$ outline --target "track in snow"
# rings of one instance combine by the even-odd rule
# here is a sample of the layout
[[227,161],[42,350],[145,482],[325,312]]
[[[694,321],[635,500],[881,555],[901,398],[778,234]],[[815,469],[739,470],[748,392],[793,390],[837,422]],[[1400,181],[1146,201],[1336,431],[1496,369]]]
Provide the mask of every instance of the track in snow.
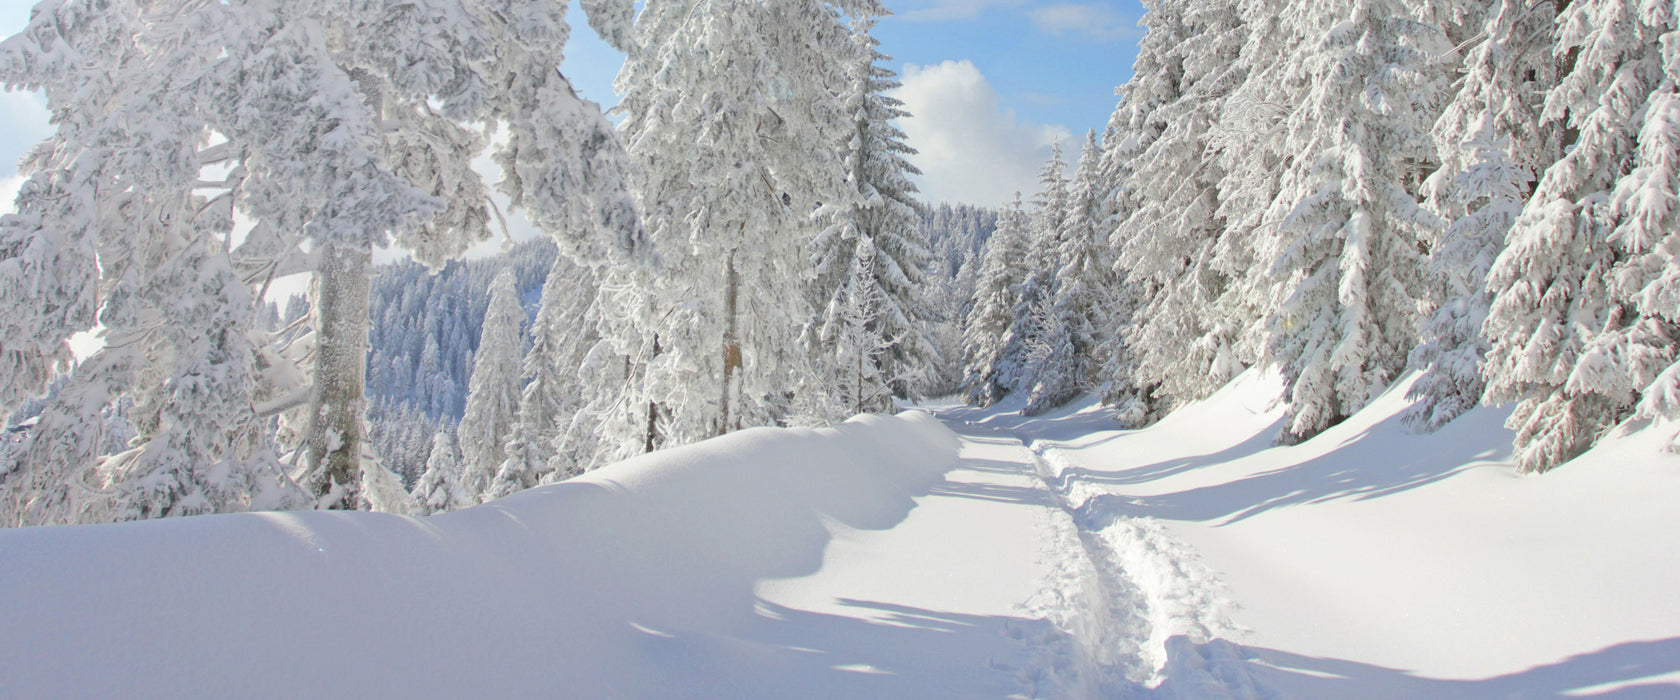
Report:
[[1050,537],[1045,544],[1045,577],[1023,611],[1030,617],[1048,620],[1059,633],[1032,640],[1039,646],[1032,665],[1017,676],[1030,697],[1081,698],[1277,698],[1250,675],[1245,650],[1223,639],[1241,632],[1229,620],[1230,605],[1216,576],[1202,565],[1192,549],[1170,537],[1152,518],[1127,518],[1098,521],[1084,516],[1084,497],[1093,491],[1061,470],[1054,448],[1044,441],[1024,440],[1014,431],[974,421],[987,413],[971,408],[946,408],[937,414],[968,444],[991,444],[995,450],[1014,451],[1011,461],[1029,472],[1042,495]]

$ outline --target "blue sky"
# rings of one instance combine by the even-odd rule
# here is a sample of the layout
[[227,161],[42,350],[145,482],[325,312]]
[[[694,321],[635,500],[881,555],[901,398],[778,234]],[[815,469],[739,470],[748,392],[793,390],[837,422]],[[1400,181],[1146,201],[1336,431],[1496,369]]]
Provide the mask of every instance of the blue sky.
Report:
[[[1091,2],[1020,0],[888,0],[895,16],[883,19],[874,32],[906,84],[900,95],[917,115],[902,125],[922,154],[915,162],[927,173],[920,181],[927,199],[999,204],[1017,189],[1030,193],[1036,168],[1047,157],[1049,140],[1064,140],[1073,159],[1087,129],[1101,129],[1115,105],[1114,89],[1129,77],[1141,31],[1135,24],[1144,11],[1135,0],[1095,0]],[[594,38],[574,6],[573,37],[563,69],[583,95],[606,106],[616,102],[610,86],[623,57]],[[0,93],[0,178],[11,179],[16,160],[28,147],[50,133],[40,101],[30,94]],[[9,36],[22,28],[33,2],[0,0],[0,33]]]

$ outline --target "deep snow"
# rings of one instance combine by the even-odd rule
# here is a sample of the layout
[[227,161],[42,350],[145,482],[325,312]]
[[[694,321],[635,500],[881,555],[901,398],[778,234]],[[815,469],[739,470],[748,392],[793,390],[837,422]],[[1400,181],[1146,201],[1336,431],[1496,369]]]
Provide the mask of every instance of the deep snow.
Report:
[[1282,415],[1277,377],[1250,372],[1216,395],[1141,431],[1119,431],[1101,408],[1083,403],[1040,418],[1020,417],[1013,402],[984,410],[949,405],[890,417],[864,417],[822,430],[757,429],[616,464],[571,481],[430,519],[361,513],[250,514],[0,532],[0,697],[800,697],[1298,698],[1680,697],[1680,548],[1668,542],[1680,522],[1680,459],[1661,451],[1675,426],[1631,425],[1582,458],[1548,475],[1520,477],[1509,467],[1502,410],[1480,408],[1431,437],[1402,430],[1404,381],[1350,421],[1294,448],[1270,445]]
[[1400,422],[1410,377],[1344,423],[1299,446],[1272,447],[1283,417],[1277,376],[1250,372],[1214,396],[1141,431],[1118,431],[1099,408],[1086,404],[1034,419],[1003,411],[952,410],[949,414],[1022,437],[1046,459],[1088,532],[1155,522],[1200,554],[1201,563],[1226,583],[1237,623],[1253,631],[1235,636],[1257,659],[1250,672],[1267,687],[1300,698],[1680,697],[1680,549],[1671,542],[1680,525],[1680,458],[1663,450],[1676,426],[1629,423],[1587,454],[1545,475],[1519,476],[1508,460],[1511,434],[1501,426],[1507,410],[1480,407],[1432,435],[1411,435]]

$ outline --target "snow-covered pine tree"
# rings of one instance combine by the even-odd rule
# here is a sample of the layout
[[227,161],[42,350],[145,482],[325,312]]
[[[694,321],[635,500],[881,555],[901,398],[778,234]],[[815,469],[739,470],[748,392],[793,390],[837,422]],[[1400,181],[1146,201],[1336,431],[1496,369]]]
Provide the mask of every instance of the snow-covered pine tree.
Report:
[[517,420],[507,444],[507,456],[492,486],[492,497],[504,496],[543,482],[564,479],[583,471],[577,454],[562,454],[558,448],[562,439],[591,439],[593,435],[561,436],[561,429],[571,424],[580,408],[583,391],[578,372],[591,348],[600,340],[590,311],[598,290],[592,270],[561,256],[556,259],[542,290],[540,307],[530,327],[531,345],[523,358],[522,373],[524,387],[520,396]]
[[[829,225],[809,244],[816,277],[811,287],[818,316],[807,335],[815,344],[819,362],[849,378],[848,399],[840,402],[848,413],[887,409],[892,396],[908,396],[910,374],[936,363],[940,352],[929,335],[935,316],[928,297],[928,272],[934,261],[923,228],[919,225],[915,187],[907,176],[919,173],[904,157],[916,152],[904,144],[904,135],[890,121],[907,116],[900,101],[884,93],[900,86],[893,72],[876,64],[889,58],[878,51],[879,42],[869,34],[876,20],[862,17],[854,22],[852,39],[858,51],[848,77],[849,89],[841,108],[852,118],[845,154],[848,198],[824,206],[817,215]],[[891,386],[857,393],[866,376]]]
[[[679,444],[784,418],[792,405],[789,389],[809,380],[809,351],[798,341],[799,329],[809,317],[801,270],[808,265],[804,247],[815,233],[810,213],[821,202],[843,201],[845,171],[836,146],[851,136],[838,97],[846,91],[844,70],[856,50],[838,12],[878,16],[882,11],[873,1],[654,0],[637,17],[637,35],[619,79],[624,138],[643,169],[640,192],[649,225],[666,265],[644,310],[632,315],[648,320],[636,339],[617,339],[614,347],[640,365],[624,373],[639,380],[630,401],[592,401],[634,409],[614,414],[614,420],[648,415],[645,446]],[[630,433],[613,428],[620,440]]]
[[[230,11],[219,5],[165,20],[132,3],[52,2],[38,7],[25,31],[0,45],[0,78],[9,87],[44,91],[59,131],[26,158],[19,170],[30,177],[18,194],[18,214],[0,221],[0,294],[11,316],[0,342],[0,353],[11,366],[0,401],[40,391],[47,372],[62,371],[66,336],[92,326],[96,310],[108,343],[74,373],[22,447],[9,486],[12,524],[44,524],[223,510],[290,505],[285,480],[256,430],[251,400],[254,355],[249,339],[253,302],[228,267],[229,210],[197,192],[202,169],[230,164],[229,148],[208,145],[198,108],[221,48],[196,34],[177,31],[185,24]],[[137,399],[140,433],[123,461],[101,463],[103,412],[126,395]],[[147,72],[168,65],[168,79]]]
[[1055,301],[1056,275],[1061,265],[1059,254],[1069,207],[1068,189],[1061,146],[1058,142],[1052,145],[1051,156],[1039,171],[1041,190],[1033,199],[1030,239],[1023,264],[1027,270],[1015,292],[1015,306],[998,365],[1000,381],[1009,393],[1030,391],[1052,349],[1051,338],[1055,317],[1051,309]]
[[1508,158],[1510,139],[1495,137],[1491,123],[1484,123],[1482,134],[1467,144],[1478,150],[1481,160],[1462,171],[1451,196],[1474,204],[1475,208],[1453,222],[1431,255],[1430,265],[1448,286],[1448,297],[1426,324],[1420,345],[1412,352],[1411,363],[1425,370],[1407,395],[1417,401],[1403,416],[1408,425],[1430,433],[1477,405],[1485,387],[1482,363],[1488,348],[1481,331],[1492,295],[1476,282],[1484,282],[1507,233],[1522,208],[1521,198],[1532,178]]
[[1295,56],[1322,36],[1305,15],[1318,6],[1277,0],[1236,0],[1242,43],[1232,70],[1240,82],[1221,102],[1217,126],[1210,131],[1210,145],[1218,154],[1216,166],[1223,172],[1217,186],[1218,207],[1212,216],[1223,222],[1224,231],[1213,244],[1211,267],[1225,275],[1229,285],[1219,297],[1209,318],[1224,319],[1237,335],[1231,353],[1241,362],[1256,363],[1266,355],[1269,336],[1264,319],[1273,316],[1287,293],[1279,279],[1268,273],[1284,247],[1279,224],[1294,205],[1293,198],[1278,196],[1289,180],[1305,176],[1297,161],[1304,157],[1291,138],[1291,112],[1307,101],[1314,75]]
[[1030,391],[1026,413],[1038,413],[1066,402],[1081,391],[1092,387],[1103,361],[1101,354],[1109,330],[1108,313],[1112,292],[1112,274],[1104,217],[1106,188],[1100,178],[1101,152],[1094,131],[1089,132],[1068,196],[1067,214],[1063,224],[1057,258],[1061,265],[1055,276],[1051,324],[1046,334],[1049,353],[1039,365]]
[[1551,50],[1553,4],[1503,0],[1488,13],[1481,37],[1466,52],[1461,86],[1435,125],[1435,138],[1442,165],[1424,184],[1436,210],[1454,221],[1430,250],[1430,271],[1446,296],[1422,331],[1423,342],[1412,352],[1411,363],[1424,371],[1407,396],[1417,401],[1403,416],[1408,425],[1425,432],[1434,431],[1479,403],[1486,388],[1484,366],[1488,345],[1481,331],[1493,296],[1486,288],[1490,269],[1532,188],[1537,173],[1561,156],[1560,129],[1542,125],[1539,112],[1546,92],[1557,83],[1557,62]]
[[1249,36],[1234,1],[1188,3],[1166,0],[1153,3],[1144,46],[1165,56],[1147,61],[1140,55],[1135,83],[1155,105],[1148,109],[1145,133],[1155,135],[1131,160],[1127,187],[1137,204],[1115,235],[1127,243],[1119,251],[1119,263],[1140,295],[1132,324],[1126,327],[1136,384],[1151,387],[1157,413],[1206,396],[1256,359],[1253,344],[1243,344],[1242,337],[1259,319],[1244,313],[1249,307],[1225,296],[1241,289],[1235,280],[1253,274],[1252,268],[1228,269],[1218,260],[1222,239],[1232,235],[1221,212],[1219,183],[1227,176],[1217,148],[1219,123],[1228,95],[1240,85],[1248,70],[1239,55]]
[[1565,154],[1544,171],[1488,277],[1494,297],[1484,329],[1489,339],[1487,400],[1518,405],[1506,425],[1516,431],[1516,458],[1521,472],[1543,472],[1580,454],[1613,426],[1638,410],[1651,415],[1676,415],[1679,373],[1674,366],[1680,268],[1675,261],[1673,200],[1677,185],[1675,154],[1680,151],[1680,102],[1673,48],[1679,40],[1673,8],[1618,0],[1583,0],[1561,9],[1555,50],[1571,67],[1547,96],[1542,122],[1567,127]]
[[1026,278],[1030,228],[1018,193],[1001,215],[996,229],[987,241],[975,291],[975,298],[965,327],[964,350],[967,359],[964,384],[967,401],[978,406],[991,406],[1008,394],[1013,387],[1005,382],[1003,365],[1006,341],[1018,303],[1018,287]]
[[930,335],[940,349],[941,360],[921,373],[918,379],[922,393],[929,395],[945,395],[960,391],[964,377],[963,334],[974,301],[976,281],[981,263],[983,245],[996,225],[997,212],[970,205],[941,204],[924,208],[922,222],[926,238],[936,251],[936,262],[929,286],[932,301],[937,310]]
[[455,444],[448,426],[444,426],[435,433],[425,470],[414,488],[413,496],[420,514],[432,514],[450,511],[476,504],[478,500],[463,488],[460,482],[460,463],[455,453]]
[[1433,154],[1429,134],[1441,85],[1430,57],[1444,49],[1440,30],[1412,19],[1404,5],[1393,0],[1358,0],[1350,17],[1328,11],[1309,15],[1310,27],[1324,29],[1323,38],[1305,47],[1298,58],[1314,78],[1309,98],[1291,117],[1292,141],[1303,158],[1297,162],[1299,190],[1286,190],[1283,196],[1294,202],[1279,226],[1287,241],[1273,269],[1290,293],[1268,323],[1271,355],[1283,370],[1290,407],[1279,441],[1289,443],[1306,439],[1346,418],[1375,398],[1404,368],[1408,351],[1416,344],[1420,302],[1424,301],[1422,236],[1440,220],[1416,202],[1415,190]]
[[[492,281],[490,301],[483,322],[464,414],[457,431],[463,462],[461,485],[465,493],[482,501],[490,498],[491,487],[507,456],[508,439],[514,434],[520,405],[523,346],[521,334],[525,313],[519,302],[514,278],[510,271],[504,270]],[[516,474],[515,478],[522,482],[525,476]]]
[[1139,352],[1129,329],[1154,291],[1148,276],[1126,270],[1125,251],[1133,249],[1132,231],[1117,224],[1127,221],[1143,207],[1141,183],[1135,179],[1134,168],[1165,127],[1152,114],[1160,106],[1177,95],[1176,83],[1181,70],[1171,48],[1184,38],[1177,9],[1153,3],[1141,22],[1148,28],[1140,44],[1131,79],[1116,91],[1121,97],[1106,126],[1102,142],[1101,179],[1110,189],[1103,209],[1110,224],[1109,248],[1114,251],[1114,295],[1110,321],[1117,331],[1109,335],[1102,353],[1105,359],[1101,374],[1105,386],[1103,402],[1114,406],[1122,423],[1140,427],[1156,418],[1153,384],[1139,374]]
[[226,257],[200,248],[188,251],[159,268],[152,283],[157,297],[181,300],[166,307],[168,315],[153,317],[154,332],[167,338],[155,346],[166,353],[148,363],[158,374],[142,373],[141,386],[161,380],[161,386],[142,392],[130,415],[146,438],[132,449],[109,458],[101,467],[114,493],[108,512],[98,515],[99,520],[126,520],[251,510],[286,510],[306,507],[310,500],[287,476],[253,407],[253,349],[249,335],[253,310],[250,292],[232,271]]

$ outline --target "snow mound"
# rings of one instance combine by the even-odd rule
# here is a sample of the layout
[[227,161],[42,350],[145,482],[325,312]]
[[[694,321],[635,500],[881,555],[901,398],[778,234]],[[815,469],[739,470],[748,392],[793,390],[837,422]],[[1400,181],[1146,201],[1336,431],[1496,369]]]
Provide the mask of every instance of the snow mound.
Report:
[[[767,652],[730,636],[759,613],[754,582],[814,572],[835,527],[867,530],[893,527],[957,460],[957,438],[933,417],[913,412],[893,417],[863,417],[826,429],[755,429],[618,463],[564,483],[538,488],[471,509],[425,518],[366,513],[253,513],[105,525],[0,531],[0,621],[0,694],[9,697],[733,697],[731,668],[748,669]],[[706,637],[705,658],[671,658],[667,639]]]

